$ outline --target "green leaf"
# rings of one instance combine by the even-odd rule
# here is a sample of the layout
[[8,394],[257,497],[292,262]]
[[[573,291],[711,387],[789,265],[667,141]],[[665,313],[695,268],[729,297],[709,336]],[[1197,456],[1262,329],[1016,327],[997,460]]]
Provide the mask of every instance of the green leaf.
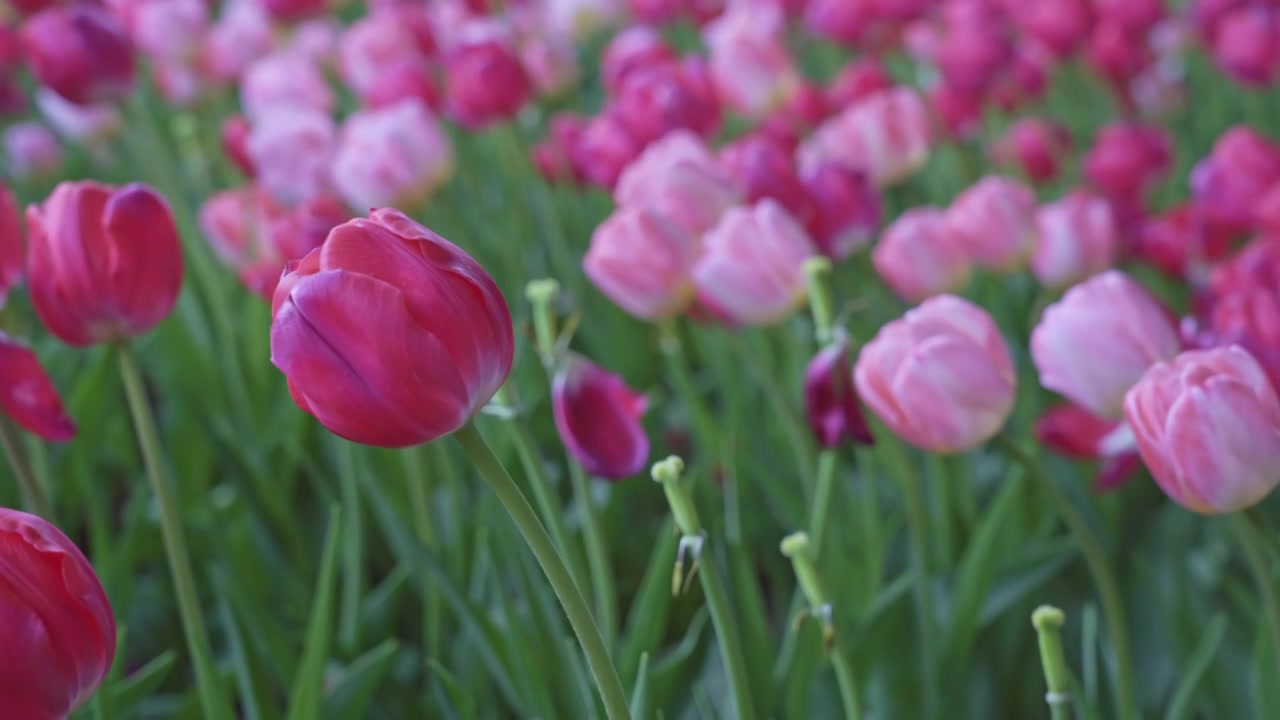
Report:
[[156,657],[126,679],[116,683],[110,699],[114,709],[127,716],[148,696],[156,692],[172,670],[177,654],[172,650],[167,650]]
[[1225,636],[1227,625],[1226,617],[1221,613],[1214,616],[1202,634],[1186,663],[1182,676],[1176,688],[1165,716],[1166,720],[1181,720],[1191,717],[1194,710],[1194,697],[1196,690],[1211,664]]
[[311,720],[319,716],[325,671],[332,639],[339,535],[344,519],[339,508],[335,506],[330,509],[328,531],[321,559],[320,571],[315,590],[316,599],[313,604],[301,661],[290,695],[288,720]]
[[374,698],[374,694],[386,679],[400,646],[396,639],[388,639],[362,655],[340,673],[327,697],[322,714],[324,720],[360,720],[370,717],[369,708]]
[[641,653],[636,678],[630,700],[631,712],[634,720],[648,720],[650,715],[649,704],[649,684],[648,679],[649,653]]

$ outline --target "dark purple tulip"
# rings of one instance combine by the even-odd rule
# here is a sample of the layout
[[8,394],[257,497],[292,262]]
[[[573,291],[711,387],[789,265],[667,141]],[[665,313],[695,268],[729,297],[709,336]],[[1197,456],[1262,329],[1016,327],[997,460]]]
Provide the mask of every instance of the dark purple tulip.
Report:
[[571,454],[590,474],[611,480],[619,480],[638,473],[647,464],[650,450],[649,440],[640,421],[647,408],[647,397],[629,388],[622,378],[579,356],[571,355],[556,375],[552,391],[554,418],[560,437]]
[[847,340],[841,336],[814,356],[805,371],[804,396],[806,414],[817,441],[824,448],[835,448],[847,440],[866,445],[874,444],[874,439],[863,415],[859,398],[853,380]]

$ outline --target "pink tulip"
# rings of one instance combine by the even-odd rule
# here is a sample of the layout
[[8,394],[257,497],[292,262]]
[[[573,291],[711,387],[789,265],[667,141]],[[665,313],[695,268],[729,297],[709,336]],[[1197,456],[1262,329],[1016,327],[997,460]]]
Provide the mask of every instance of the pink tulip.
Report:
[[907,88],[899,87],[869,96],[828,120],[799,148],[798,157],[802,173],[809,173],[827,161],[841,162],[865,172],[878,187],[897,185],[924,166],[930,151],[929,120],[925,106],[919,95]]
[[930,297],[960,290],[968,283],[972,272],[971,262],[965,249],[952,242],[946,231],[945,213],[936,207],[917,207],[905,211],[885,229],[872,251],[872,262],[879,275],[899,297],[908,302],[917,303]]
[[135,50],[124,28],[109,10],[93,3],[79,2],[46,9],[27,19],[21,28],[21,43],[27,65],[40,84],[50,89],[71,103],[87,105],[113,100],[128,94],[132,88],[135,76]]
[[955,198],[946,214],[946,231],[952,238],[951,242],[965,249],[976,265],[1000,271],[1007,271],[1017,268],[1027,260],[1036,243],[1036,198],[1031,190],[1017,181],[1001,176],[992,175],[979,181]]
[[571,455],[589,474],[608,480],[620,480],[640,472],[649,460],[650,443],[641,422],[648,405],[647,398],[628,387],[622,378],[577,355],[570,355],[556,375],[552,386],[552,401],[555,423],[562,441]]
[[838,111],[881,91],[892,89],[893,85],[892,77],[880,62],[871,58],[858,58],[845,65],[831,81],[827,88],[828,103],[833,110]]
[[945,294],[926,301],[899,319],[886,324],[862,349],[854,373],[857,390],[864,403],[896,434],[914,446],[931,452],[950,453],[972,449],[996,436],[1012,411],[1015,398],[1016,376],[1012,356],[994,321],[983,309],[959,297]]
[[998,18],[981,17],[947,23],[937,49],[936,63],[944,82],[962,92],[980,93],[992,85],[1000,71],[1012,60],[1013,54],[1012,42]]
[[560,98],[574,88],[582,77],[578,59],[578,48],[565,37],[542,34],[532,34],[522,39],[518,50],[519,58],[528,76],[533,93],[542,98]]
[[603,51],[600,70],[605,89],[613,95],[619,92],[626,76],[633,70],[665,64],[676,61],[675,53],[658,32],[652,28],[644,25],[635,25],[621,32],[610,41]]
[[18,180],[49,177],[55,175],[62,165],[63,159],[62,149],[55,135],[43,124],[36,122],[24,122],[13,124],[5,128],[3,136],[4,155],[7,169]]
[[695,294],[691,272],[699,251],[699,239],[665,218],[647,209],[620,207],[594,230],[590,246],[583,260],[584,272],[597,288],[625,311],[643,320],[658,321],[678,314],[688,307]]
[[50,442],[63,442],[71,440],[76,434],[75,422],[67,415],[57,390],[33,351],[25,344],[0,331],[0,410],[28,432]]
[[1254,5],[1240,8],[1224,15],[1217,25],[1212,48],[1215,61],[1227,74],[1244,84],[1255,87],[1266,87],[1273,82],[1280,71],[1280,19],[1275,8],[1261,5]]
[[328,82],[318,68],[304,57],[291,53],[280,52],[265,57],[252,64],[246,71],[240,89],[241,103],[244,114],[255,122],[269,114],[302,111],[314,111],[327,114],[333,111],[336,101]]
[[304,21],[293,28],[286,45],[287,51],[300,55],[317,66],[326,67],[336,64],[340,37],[343,27],[335,18],[320,17]]
[[805,260],[816,255],[816,249],[802,226],[775,200],[765,199],[749,207],[737,207],[726,212],[720,222],[704,237],[704,253],[693,268],[693,277],[700,297],[737,324],[767,325],[784,319],[804,303],[807,297],[807,278],[803,268]]
[[1144,33],[1152,29],[1165,15],[1165,0],[1094,0],[1095,9],[1101,19],[1114,22],[1136,33]]
[[1251,230],[1255,217],[1255,210],[1267,192],[1280,181],[1280,146],[1248,126],[1237,125],[1224,132],[1215,142],[1210,155],[1194,167],[1189,179],[1193,197],[1202,218],[1229,231],[1240,233]]
[[1088,38],[1094,22],[1094,15],[1090,0],[1032,0],[1015,4],[1013,18],[1023,32],[1033,38],[1059,58],[1066,58],[1078,50]]
[[573,164],[573,150],[586,127],[586,119],[579,115],[568,112],[559,112],[552,116],[548,124],[547,137],[531,149],[531,156],[535,166],[546,181],[554,183],[567,181],[580,182],[584,179]]
[[985,96],[978,92],[963,90],[944,82],[936,82],[926,90],[926,99],[936,122],[938,132],[944,138],[956,141],[968,141],[974,139],[981,129],[986,101]]
[[270,18],[262,7],[253,2],[224,2],[221,15],[206,37],[201,56],[202,67],[214,80],[230,80],[240,78],[255,61],[268,55],[274,46],[273,28]]
[[1032,272],[1043,285],[1050,287],[1062,287],[1073,284],[1113,267],[1119,258],[1121,246],[1121,238],[1109,205],[1104,199],[1078,189],[1058,201],[1042,206],[1037,213],[1038,237],[1031,261]]
[[738,183],[711,154],[701,139],[688,131],[678,130],[649,146],[620,176],[614,196],[618,205],[624,207],[641,207],[651,209],[694,235],[700,235],[715,226],[723,213],[742,199],[743,191]]
[[464,127],[475,129],[511,118],[526,104],[530,94],[530,78],[513,51],[501,42],[493,40],[463,44],[454,48],[445,57],[444,66],[446,105],[451,116]]
[[818,444],[829,449],[838,447],[846,442],[868,445],[874,444],[874,438],[867,424],[853,379],[853,366],[850,358],[848,340],[842,335],[813,357],[806,369],[804,381],[804,401],[807,418]]
[[625,123],[632,136],[644,144],[652,142],[675,130],[686,129],[708,139],[720,129],[722,113],[715,97],[702,91],[700,84],[680,65],[675,63],[662,63],[635,69],[627,74],[619,89],[613,106],[620,120]]
[[261,186],[273,193],[279,200],[289,205],[296,204],[325,193],[330,187],[331,171],[337,132],[334,122],[328,114],[303,108],[279,107],[256,122],[245,145],[256,172],[256,178]]
[[1038,184],[1050,181],[1057,176],[1061,164],[1067,157],[1071,149],[1071,137],[1066,128],[1052,121],[1035,118],[1024,118],[1014,123],[1004,135],[991,146],[990,153],[992,160],[999,164],[1019,168],[1031,182]]
[[745,202],[752,203],[765,198],[773,198],[796,218],[808,226],[814,213],[811,195],[798,174],[794,164],[793,155],[786,147],[769,136],[761,134],[750,134],[742,137],[721,147],[718,160],[731,177],[738,177],[746,191]]
[[167,63],[185,61],[197,53],[208,29],[210,17],[209,3],[204,0],[120,0],[114,7],[137,48],[153,60]]
[[1134,432],[1141,456],[1157,483],[1170,498],[1189,509],[1206,515],[1244,510],[1265,498],[1280,481],[1276,458],[1280,456],[1280,399],[1259,363],[1246,350],[1233,346],[1208,350],[1189,351],[1151,368],[1125,396],[1124,413]]
[[750,117],[761,117],[782,105],[801,83],[799,72],[782,39],[782,19],[779,13],[747,10],[736,10],[725,14],[706,28],[703,34],[710,58],[710,71],[721,98],[726,105]]
[[866,44],[881,19],[876,0],[809,0],[804,13],[805,28],[816,37],[850,46]]
[[384,75],[401,65],[412,67],[427,64],[411,28],[403,22],[400,12],[373,12],[361,18],[346,28],[340,38],[338,51],[339,69],[343,79],[357,96],[367,99]]
[[812,237],[824,255],[834,260],[842,260],[869,245],[880,222],[882,211],[882,200],[880,194],[864,173],[839,164],[828,164],[820,166],[803,179],[812,209],[811,219],[807,226]]
[[420,100],[410,99],[382,109],[362,111],[347,118],[343,125],[332,169],[332,182],[339,195],[353,208],[372,208],[386,206],[416,206],[451,176],[454,164],[453,154],[449,139],[430,110]]
[[272,17],[279,21],[294,22],[324,12],[330,0],[257,0],[268,12]]
[[1095,137],[1094,143],[1083,160],[1083,172],[1086,178],[1106,196],[1115,200],[1138,201],[1169,171],[1172,161],[1171,141],[1166,131],[1156,126],[1122,122],[1103,127]]
[[1115,88],[1123,90],[1151,63],[1152,54],[1141,35],[1113,21],[1104,20],[1096,24],[1086,46],[1085,59],[1088,65]]
[[1178,333],[1170,316],[1154,297],[1123,273],[1114,270],[1105,272],[1070,289],[1060,300],[1046,308],[1031,337],[1031,355],[1040,377],[1041,385],[1076,403],[1098,417],[1106,419],[1118,418],[1122,412],[1124,395],[1153,364],[1172,358],[1182,349]]
[[574,144],[571,151],[573,165],[582,177],[600,187],[612,191],[624,172],[641,153],[643,146],[630,132],[618,114],[612,111],[605,111],[588,122]]
[[224,120],[220,133],[220,142],[222,150],[226,157],[245,177],[252,178],[257,174],[248,152],[247,144],[252,131],[252,127],[247,119],[240,115],[231,115]]

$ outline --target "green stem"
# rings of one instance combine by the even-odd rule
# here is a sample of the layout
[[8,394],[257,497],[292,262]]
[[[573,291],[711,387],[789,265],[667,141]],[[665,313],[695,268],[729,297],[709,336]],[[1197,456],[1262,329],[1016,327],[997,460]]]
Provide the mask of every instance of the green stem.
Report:
[[335,437],[339,455],[339,479],[343,521],[339,527],[344,536],[342,546],[342,566],[341,606],[338,621],[338,636],[340,647],[349,652],[355,652],[360,642],[360,606],[364,582],[364,560],[360,497],[358,475],[360,471],[355,443]]
[[1116,717],[1122,720],[1135,720],[1139,717],[1134,689],[1132,656],[1127,631],[1126,617],[1118,585],[1107,561],[1105,551],[1084,517],[1074,506],[1066,495],[1045,475],[1031,457],[1019,445],[999,435],[997,441],[1014,459],[1023,464],[1029,475],[1045,491],[1084,555],[1087,566],[1099,593],[1104,618],[1116,656],[1114,684],[1116,689]]
[[856,676],[852,663],[840,649],[835,649],[831,655],[831,660],[841,696],[845,720],[859,720],[862,716],[858,696]]
[[[734,698],[737,720],[752,720],[754,716],[754,705],[752,700],[750,680],[746,665],[744,652],[737,630],[737,626],[724,582],[714,557],[708,557],[700,564],[699,574],[703,590],[720,645],[722,657],[728,672],[731,691]],[[702,553],[710,555],[709,549],[704,547]]]
[[583,514],[584,534],[596,612],[595,617],[608,647],[612,651],[618,632],[618,614],[616,602],[616,588],[610,564],[605,535],[591,495],[588,479],[578,462],[569,459],[569,470],[575,496]]
[[55,521],[52,506],[47,495],[38,482],[21,444],[21,439],[14,430],[12,423],[6,418],[0,418],[0,443],[8,459],[23,497],[26,507],[34,514],[51,522]]
[[630,713],[626,695],[610,658],[608,649],[592,617],[588,606],[559,552],[529,503],[473,424],[468,424],[454,434],[471,462],[494,490],[534,554],[558,597],[583,650],[602,697],[608,717],[612,720],[629,720]]
[[910,563],[913,582],[913,592],[922,667],[922,683],[925,717],[938,717],[938,695],[939,681],[935,643],[934,605],[930,573],[928,564],[929,542],[928,534],[929,520],[918,472],[910,466],[902,448],[895,438],[886,437],[878,444],[884,448],[896,476],[901,483],[906,505],[908,530],[910,537]]
[[1070,720],[1069,704],[1071,697],[1071,684],[1061,640],[1060,629],[1066,619],[1061,610],[1051,606],[1041,606],[1034,611],[1032,618],[1033,625],[1037,631],[1042,664],[1047,686],[1046,701],[1050,708],[1052,720]]
[[1236,512],[1230,517],[1231,527],[1237,537],[1261,595],[1271,637],[1271,643],[1276,666],[1280,669],[1280,597],[1277,593],[1275,577],[1258,525],[1248,512]]
[[672,381],[685,409],[690,413],[695,437],[697,445],[702,452],[714,455],[717,451],[715,427],[714,421],[694,386],[677,329],[673,321],[662,324],[660,346]]
[[515,447],[517,455],[527,477],[529,486],[547,529],[560,553],[569,565],[575,578],[581,578],[580,558],[575,562],[575,553],[564,526],[562,510],[558,500],[552,497],[550,482],[539,459],[535,454],[533,444],[526,428],[519,418],[514,418],[506,423],[511,441]]
[[810,517],[810,532],[812,552],[815,558],[820,558],[822,549],[824,545],[825,531],[830,516],[838,459],[836,451],[832,449],[824,449],[819,453],[814,494]]
[[197,687],[204,719],[215,720],[233,717],[218,678],[182,527],[182,518],[174,484],[166,468],[154,419],[145,391],[142,375],[130,348],[125,342],[116,346],[123,384],[154,495],[159,508],[162,535],[188,649],[195,669]]
[[[415,533],[424,546],[433,551],[439,548],[431,512],[429,479],[425,470],[422,455],[427,451],[426,447],[415,447],[403,450],[400,454],[408,483],[413,522]],[[427,595],[423,605],[423,647],[430,657],[436,655],[441,619],[440,605],[438,596],[434,591]],[[424,693],[430,695],[429,688],[424,688]]]

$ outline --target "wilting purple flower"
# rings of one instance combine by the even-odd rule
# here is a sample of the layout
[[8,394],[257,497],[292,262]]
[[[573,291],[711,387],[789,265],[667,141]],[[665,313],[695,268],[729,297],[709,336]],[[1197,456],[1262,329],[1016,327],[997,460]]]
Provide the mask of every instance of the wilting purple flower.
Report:
[[847,440],[866,445],[874,444],[874,438],[865,420],[852,375],[853,366],[849,354],[847,341],[842,335],[816,354],[806,369],[804,384],[804,399],[806,415],[818,443],[825,448],[835,448]]
[[619,480],[635,474],[645,466],[649,458],[650,444],[640,420],[647,408],[647,397],[629,388],[621,377],[598,366],[582,357],[571,354],[555,377],[552,392],[554,419],[561,438],[571,455],[591,474],[610,480]]

